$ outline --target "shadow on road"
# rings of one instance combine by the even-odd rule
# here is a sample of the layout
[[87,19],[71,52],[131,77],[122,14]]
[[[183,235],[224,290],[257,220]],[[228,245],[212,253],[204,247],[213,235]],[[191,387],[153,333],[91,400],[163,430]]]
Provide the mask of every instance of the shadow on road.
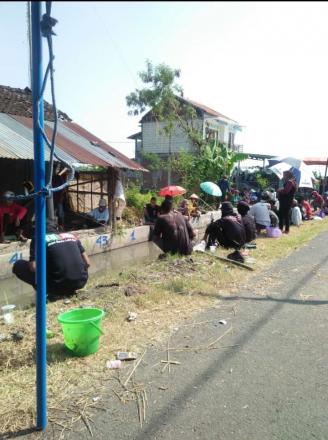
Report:
[[[277,303],[266,312],[262,318],[257,321],[245,332],[238,337],[234,342],[235,345],[239,346],[239,350],[234,350],[229,352],[219,353],[215,360],[211,364],[208,368],[182,391],[179,396],[174,398],[174,406],[182,408],[187,400],[197,392],[197,389],[210,380],[210,378],[215,376],[218,372],[232,358],[264,327],[274,314],[278,313],[284,306],[287,303],[311,304],[313,302],[317,305],[317,301],[300,301],[291,299],[297,292],[311,281],[317,270],[328,262],[328,254],[316,265],[308,270],[300,280],[296,282],[294,286],[286,292],[285,298],[280,300],[276,297],[271,299]],[[154,417],[151,418],[147,426],[139,435],[134,437],[134,440],[140,440],[153,439],[157,431],[159,426],[169,424],[177,415],[176,410],[171,409],[171,404],[169,403]],[[255,298],[251,297],[249,299],[269,301],[271,298]],[[240,299],[246,299],[248,298],[241,297]],[[239,299],[237,295],[234,299]],[[323,303],[326,304],[325,300]]]
[[255,296],[231,296],[233,297],[220,296],[216,297],[225,301],[242,300],[248,301],[251,300],[260,302],[262,301],[266,301],[281,302],[296,305],[315,305],[313,306],[322,305],[326,305],[328,304],[328,300],[303,300],[284,298],[279,298],[273,297],[268,295],[268,296],[263,297]]

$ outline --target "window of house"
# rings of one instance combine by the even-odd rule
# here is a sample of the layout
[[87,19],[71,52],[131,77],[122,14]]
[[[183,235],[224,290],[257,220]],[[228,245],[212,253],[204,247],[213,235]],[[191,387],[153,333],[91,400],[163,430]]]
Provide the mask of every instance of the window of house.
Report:
[[233,148],[234,144],[234,140],[235,134],[231,132],[229,132],[229,137],[228,144],[230,148]]

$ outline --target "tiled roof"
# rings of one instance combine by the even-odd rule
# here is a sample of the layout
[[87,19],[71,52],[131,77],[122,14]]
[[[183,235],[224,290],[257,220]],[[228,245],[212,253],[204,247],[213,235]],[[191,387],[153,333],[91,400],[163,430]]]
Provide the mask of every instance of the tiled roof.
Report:
[[327,158],[308,157],[307,157],[303,159],[303,162],[307,165],[326,165],[327,163]]
[[218,117],[219,118],[223,118],[228,120],[236,124],[238,124],[238,122],[206,106],[190,99],[188,98],[184,98],[182,99],[194,106],[197,107],[202,110],[206,113],[212,116]]
[[[23,116],[27,117],[32,118],[32,94],[31,90],[27,87],[24,89],[16,88],[0,85],[0,113],[4,113],[14,115]],[[50,121],[54,120],[53,116],[52,107],[48,102],[44,101],[44,119]],[[68,115],[58,110],[58,117],[62,120],[72,121],[71,120]]]
[[[233,123],[234,124],[239,125],[238,122],[204,105],[185,97],[176,96],[177,99],[184,103],[190,104],[192,106],[196,109],[197,113],[200,117],[204,112],[207,115],[212,116],[218,119],[224,120],[227,122]],[[152,109],[145,114],[139,122],[142,123],[144,122],[153,120],[153,118]]]

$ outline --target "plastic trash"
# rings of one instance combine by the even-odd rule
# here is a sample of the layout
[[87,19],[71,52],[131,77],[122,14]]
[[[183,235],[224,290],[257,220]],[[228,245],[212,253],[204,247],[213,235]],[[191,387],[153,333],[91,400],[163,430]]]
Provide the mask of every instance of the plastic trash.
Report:
[[137,358],[137,354],[133,352],[117,352],[116,354],[116,358],[119,360],[123,361],[128,360],[136,360]]
[[121,360],[110,360],[112,361],[107,361],[106,363],[106,367],[109,369],[118,369],[122,368],[122,364]]
[[13,310],[17,307],[14,305],[8,305],[8,304],[6,305],[1,307],[3,313],[3,317],[5,324],[10,325],[14,323],[14,317]]
[[206,244],[206,243],[203,239],[201,242],[193,247],[193,251],[205,252]]
[[46,337],[47,339],[51,339],[51,338],[55,337],[55,333],[52,331],[47,329],[46,332]]
[[283,235],[282,234],[281,230],[277,227],[266,227],[267,237],[270,238],[279,238]]
[[20,342],[19,341],[23,340],[24,336],[23,332],[19,331],[14,331],[16,332],[11,333],[12,340],[16,342]]
[[227,325],[227,321],[225,320],[221,320],[220,319],[219,324],[226,325]]
[[137,313],[133,312],[128,311],[130,312],[128,312],[127,321],[131,322],[129,321],[133,321],[137,319]]
[[216,249],[216,246],[212,245],[211,247],[210,245],[210,251],[211,253],[215,253]]

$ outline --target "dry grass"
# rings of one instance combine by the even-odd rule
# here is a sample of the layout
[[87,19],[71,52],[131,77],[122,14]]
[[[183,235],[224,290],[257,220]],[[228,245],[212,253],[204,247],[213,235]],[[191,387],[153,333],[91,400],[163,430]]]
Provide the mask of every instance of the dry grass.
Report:
[[[236,293],[241,286],[245,286],[249,280],[276,259],[285,256],[308,241],[322,231],[327,229],[328,220],[308,222],[298,229],[292,227],[290,235],[277,240],[262,238],[257,239],[258,249],[250,251],[250,255],[256,259],[255,272],[251,273],[235,266],[214,259],[204,254],[195,254],[190,258],[170,257],[162,261],[157,261],[142,267],[125,269],[119,274],[109,274],[94,279],[89,282],[87,291],[82,291],[66,305],[61,300],[48,305],[48,328],[55,332],[55,337],[48,340],[48,398],[49,420],[56,429],[56,438],[63,438],[76,422],[84,423],[90,432],[92,425],[89,412],[94,406],[101,410],[101,400],[93,402],[92,398],[110,390],[110,382],[113,378],[113,372],[105,367],[106,360],[114,359],[115,351],[135,351],[141,354],[149,344],[155,344],[167,337],[172,327],[177,327],[189,321],[194,314],[217,303],[218,295]],[[15,311],[15,323],[9,331],[20,330],[24,332],[24,339],[19,342],[8,341],[0,342],[0,373],[1,393],[0,416],[0,433],[13,432],[35,426],[35,310]],[[76,307],[89,305],[102,308],[107,312],[103,322],[103,328],[105,335],[101,337],[100,350],[95,354],[85,358],[72,358],[66,352],[63,346],[63,339],[57,317],[60,312]],[[137,321],[127,322],[126,318],[129,311],[137,312],[138,316]],[[131,364],[127,363],[120,375],[124,381],[131,370]],[[128,286],[140,294],[128,297],[123,293]],[[1,324],[0,333],[8,332],[9,327]],[[99,286],[118,282],[119,286],[103,287]],[[227,251],[220,251],[221,255],[227,255]]]

